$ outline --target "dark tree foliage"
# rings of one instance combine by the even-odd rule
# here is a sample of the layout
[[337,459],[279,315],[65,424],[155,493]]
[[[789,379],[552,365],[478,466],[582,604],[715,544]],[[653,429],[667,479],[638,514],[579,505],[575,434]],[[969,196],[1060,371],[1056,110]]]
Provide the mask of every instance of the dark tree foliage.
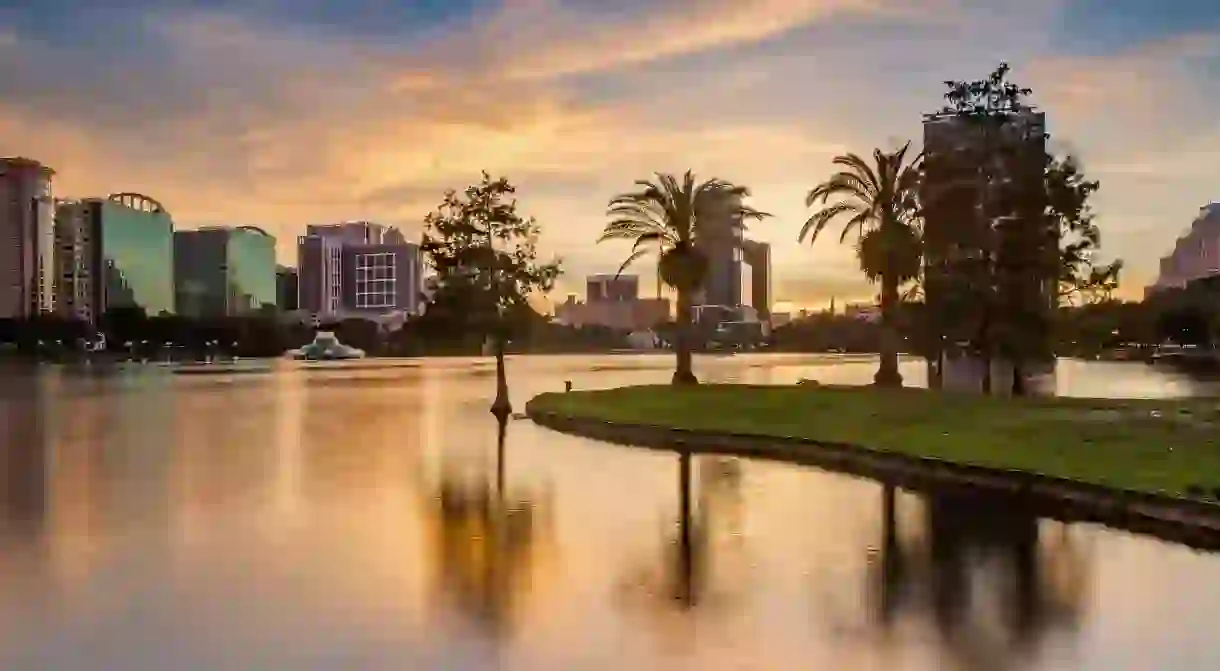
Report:
[[966,149],[949,160],[965,162],[964,170],[953,178],[965,180],[972,204],[947,234],[958,243],[942,267],[959,309],[964,306],[969,328],[966,338],[972,350],[986,362],[999,355],[1012,361],[1050,356],[1050,299],[1045,288],[1057,278],[1056,234],[1044,215],[1045,138],[1040,127],[1029,123],[1033,109],[1026,101],[1032,91],[1008,81],[1009,66],[1002,64],[985,79],[971,82],[947,82],[946,105],[940,113],[952,116],[970,138]]
[[[1075,157],[1052,158],[1046,150],[1047,136],[1027,100],[1032,91],[1008,81],[1009,67],[1003,63],[986,78],[971,82],[947,82],[946,104],[936,116],[950,117],[970,140],[955,151],[930,152],[926,160],[925,199],[925,290],[929,298],[927,320],[940,343],[931,343],[937,352],[947,345],[962,344],[985,361],[1001,356],[1018,366],[1013,392],[1020,393],[1021,364],[1054,355],[1055,308],[1066,299],[1107,300],[1117,286],[1121,262],[1102,265],[1095,259],[1101,237],[1088,201],[1100,185],[1085,178]],[[984,388],[990,390],[989,374],[984,380]]]
[[511,412],[505,376],[504,356],[509,339],[527,323],[526,319],[533,311],[529,304],[530,295],[549,292],[562,269],[558,259],[542,264],[537,259],[537,244],[540,228],[534,219],[522,217],[516,210],[515,189],[506,178],[493,179],[484,171],[481,183],[468,187],[462,194],[449,190],[439,207],[425,218],[425,233],[421,247],[437,276],[437,288],[430,303],[425,308],[425,314],[436,312],[436,324],[462,328],[451,333],[478,333],[490,339],[495,348],[497,367],[497,394],[491,411],[503,420]]
[[716,177],[700,182],[689,169],[680,177],[668,174],[657,174],[654,181],[636,180],[635,191],[619,194],[612,198],[607,207],[608,222],[599,241],[624,240],[634,243],[631,252],[620,268],[620,272],[646,256],[658,254],[657,269],[660,279],[677,292],[677,331],[675,338],[676,369],[673,378],[674,384],[698,384],[693,372],[692,355],[697,337],[693,323],[693,303],[696,292],[701,289],[709,269],[709,262],[701,247],[704,242],[723,243],[726,233],[722,224],[726,219],[734,221],[741,229],[747,221],[764,219],[771,216],[742,203],[751,194],[748,188]]
[[1099,182],[1086,179],[1076,156],[1067,156],[1050,160],[1046,169],[1047,215],[1059,231],[1060,266],[1058,299],[1062,302],[1095,302],[1111,300],[1113,291],[1117,288],[1122,265],[1121,260],[1102,265],[1095,259],[1101,243],[1101,234],[1090,206],[1090,199],[1100,188]]
[[506,339],[530,309],[528,302],[531,295],[549,292],[561,271],[559,260],[543,263],[537,261],[537,244],[540,228],[534,219],[522,217],[516,210],[516,200],[510,200],[516,190],[505,178],[493,179],[483,172],[482,181],[460,193],[451,190],[446,193],[440,207],[426,217],[422,248],[430,265],[437,272],[437,289],[425,308],[425,315],[431,315],[429,328],[455,329],[452,333],[472,332],[490,337]]
[[919,276],[921,254],[919,226],[918,193],[922,175],[919,156],[906,160],[909,143],[894,152],[873,151],[873,165],[854,153],[838,156],[832,162],[842,169],[811,190],[806,197],[806,206],[824,205],[806,221],[798,237],[802,243],[807,237],[812,244],[828,224],[837,219],[844,222],[839,242],[844,242],[856,233],[857,259],[869,281],[880,281],[882,321],[885,328],[880,364],[874,379],[879,386],[902,386],[902,377],[898,370],[898,309],[901,302],[900,286]]

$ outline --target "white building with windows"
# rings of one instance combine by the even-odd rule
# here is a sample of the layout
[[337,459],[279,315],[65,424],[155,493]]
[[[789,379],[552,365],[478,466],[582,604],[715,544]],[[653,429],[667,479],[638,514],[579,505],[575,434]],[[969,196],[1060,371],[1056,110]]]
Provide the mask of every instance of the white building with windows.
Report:
[[1220,203],[1212,203],[1200,209],[1200,214],[1192,223],[1190,229],[1176,240],[1173,250],[1161,259],[1156,281],[1145,289],[1145,296],[1167,289],[1182,288],[1191,281],[1220,273]]

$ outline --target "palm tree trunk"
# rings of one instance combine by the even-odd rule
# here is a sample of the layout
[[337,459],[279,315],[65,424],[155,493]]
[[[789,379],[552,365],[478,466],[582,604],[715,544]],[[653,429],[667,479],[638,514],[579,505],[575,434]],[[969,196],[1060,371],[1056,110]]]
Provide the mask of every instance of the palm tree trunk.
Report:
[[881,306],[882,318],[882,337],[879,369],[874,377],[874,382],[877,386],[890,387],[902,387],[903,380],[898,370],[898,339],[896,319],[899,299],[898,295],[897,278],[891,274],[886,274],[882,278]]
[[679,288],[677,299],[677,308],[676,369],[672,379],[672,385],[688,385],[699,384],[693,372],[692,337],[693,326],[692,321],[693,308],[689,289]]
[[511,403],[509,397],[509,391],[506,379],[505,358],[506,340],[503,335],[497,334],[494,338],[494,343],[496,362],[496,396],[490,410],[500,421],[505,421],[512,411]]

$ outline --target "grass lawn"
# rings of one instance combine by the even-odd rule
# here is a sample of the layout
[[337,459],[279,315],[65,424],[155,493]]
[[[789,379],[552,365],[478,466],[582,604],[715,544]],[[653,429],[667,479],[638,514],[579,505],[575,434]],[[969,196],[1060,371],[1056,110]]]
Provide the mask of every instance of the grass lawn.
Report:
[[1160,401],[1048,398],[1022,399],[931,392],[915,389],[881,391],[870,387],[703,385],[697,387],[643,386],[599,391],[543,394],[530,402],[530,409],[615,422],[821,440],[981,466],[1019,470],[1129,490],[1184,495],[1191,486],[1220,487],[1220,403],[1215,399]]

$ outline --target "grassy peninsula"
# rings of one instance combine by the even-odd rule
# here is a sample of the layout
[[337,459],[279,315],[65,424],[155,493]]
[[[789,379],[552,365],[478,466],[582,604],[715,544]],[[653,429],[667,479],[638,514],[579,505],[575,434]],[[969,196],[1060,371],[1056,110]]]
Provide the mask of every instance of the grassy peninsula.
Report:
[[663,385],[540,395],[530,402],[528,410],[620,423],[846,443],[869,449],[934,458],[956,463],[1035,473],[1126,490],[1198,497],[1203,487],[1210,499],[1220,483],[1220,402],[1213,398],[1170,401],[1049,398],[1006,398],[871,387],[708,385],[687,387]]

